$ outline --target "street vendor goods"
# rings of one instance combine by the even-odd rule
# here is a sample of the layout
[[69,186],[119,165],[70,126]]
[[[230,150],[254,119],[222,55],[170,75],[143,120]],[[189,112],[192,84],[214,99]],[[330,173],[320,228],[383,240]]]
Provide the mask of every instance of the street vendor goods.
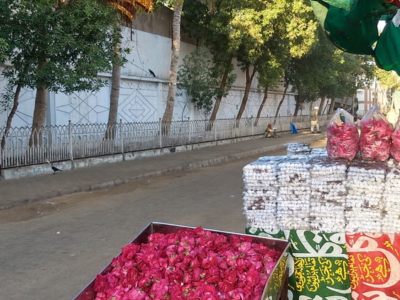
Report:
[[361,157],[365,160],[374,160],[385,161],[389,158],[391,143],[391,138],[393,131],[392,126],[379,111],[378,105],[374,105],[367,113],[362,119],[360,123],[361,132],[360,137],[360,149]]
[[120,253],[102,273],[97,275],[94,281],[74,299],[117,300],[147,300],[154,299],[158,300],[169,299],[173,300],[186,299],[249,299],[259,300],[269,296],[274,297],[281,286],[275,287],[273,283],[279,283],[285,273],[288,245],[287,241],[262,238],[255,238],[251,236],[206,230],[199,227],[194,228],[158,223],[151,223],[133,242],[123,247]]
[[353,116],[346,111],[342,109],[338,109],[333,116],[327,128],[327,152],[330,157],[337,158],[342,158],[351,160],[355,157],[358,151],[358,140],[359,140],[357,127],[355,125]]
[[314,230],[324,232],[375,232],[396,233],[400,232],[400,205],[398,201],[400,197],[400,169],[391,159],[387,162],[373,161],[365,161],[358,157],[351,161],[328,157],[324,150],[313,149],[310,154],[270,157],[261,157],[256,161],[244,167],[243,172],[244,191],[243,206],[248,228],[258,228],[271,231],[276,230]]
[[391,156],[397,161],[400,162],[400,123],[396,126],[396,128],[392,135],[392,143],[390,151]]
[[[366,160],[356,157],[352,160],[333,158],[328,156],[325,148],[314,149],[308,154],[273,157],[262,157],[250,165],[257,165],[258,170],[269,169],[272,164],[277,177],[268,176],[268,188],[259,176],[257,183],[260,188],[264,185],[263,194],[273,189],[277,198],[276,227],[272,229],[263,210],[262,201],[256,206],[244,206],[246,218],[249,214],[246,232],[251,234],[274,238],[282,238],[290,241],[288,264],[289,270],[288,299],[296,300],[313,299],[366,300],[386,299],[390,300],[400,299],[400,164],[393,159],[386,161]],[[252,181],[255,169],[250,169],[249,165],[244,168],[247,172],[243,172],[245,189]]]

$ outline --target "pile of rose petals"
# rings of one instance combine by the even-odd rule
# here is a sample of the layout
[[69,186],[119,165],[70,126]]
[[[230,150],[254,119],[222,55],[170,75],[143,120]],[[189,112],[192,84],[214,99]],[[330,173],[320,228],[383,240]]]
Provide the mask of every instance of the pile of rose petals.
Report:
[[398,127],[394,132],[392,135],[392,143],[390,151],[390,153],[395,160],[399,162],[400,160],[400,127]]
[[148,237],[148,243],[139,245],[129,244],[122,248],[122,254],[112,260],[112,270],[104,275],[97,275],[95,282],[96,300],[112,299],[117,300],[156,300],[166,299],[181,300],[202,299],[206,300],[229,299],[260,299],[267,280],[281,254],[261,244],[252,243],[251,237],[232,235],[228,238],[223,235],[206,231],[201,228],[195,229],[182,229],[176,233],[166,234],[155,233]]
[[384,161],[388,159],[389,157],[391,145],[391,138],[393,131],[391,124],[387,122],[384,118],[380,118],[375,120],[373,119],[361,120],[360,125],[361,129],[360,142],[360,149],[361,157],[365,160],[375,160]]
[[351,160],[355,157],[358,151],[358,131],[356,127],[353,123],[343,123],[340,125],[334,122],[327,127],[327,152],[329,157],[338,158],[342,158],[346,159]]

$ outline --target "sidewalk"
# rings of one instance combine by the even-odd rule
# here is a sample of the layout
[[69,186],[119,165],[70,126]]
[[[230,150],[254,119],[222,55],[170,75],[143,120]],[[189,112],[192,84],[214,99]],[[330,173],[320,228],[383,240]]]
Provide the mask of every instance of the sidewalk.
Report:
[[0,210],[28,203],[52,198],[64,195],[103,189],[151,177],[209,166],[242,158],[247,156],[260,154],[283,148],[285,143],[308,142],[324,138],[326,133],[312,134],[308,132],[303,132],[296,135],[285,133],[278,139],[269,139],[261,138],[247,141],[212,147],[207,147],[191,151],[168,154],[161,156],[145,158],[129,161],[99,165],[92,167],[71,170],[60,172],[54,175],[45,175],[21,179],[0,181]]

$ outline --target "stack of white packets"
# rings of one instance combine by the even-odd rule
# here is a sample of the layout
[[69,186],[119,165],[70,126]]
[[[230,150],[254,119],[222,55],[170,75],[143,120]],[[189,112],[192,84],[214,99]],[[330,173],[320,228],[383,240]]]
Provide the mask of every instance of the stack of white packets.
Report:
[[345,201],[347,193],[345,181],[346,181],[347,162],[334,160],[327,157],[323,158],[317,158],[313,159],[313,163],[311,169],[311,191],[310,214],[310,221],[311,229],[326,232],[343,232],[345,227]]
[[273,157],[269,158],[261,158],[255,162],[245,166],[243,169],[243,179],[244,185],[243,202],[244,214],[246,215],[247,223],[247,227],[259,228],[267,230],[274,230],[279,229],[276,218],[277,212],[277,197],[278,193],[277,174],[277,168],[279,161],[283,157]]
[[385,190],[383,196],[384,208],[382,212],[382,232],[387,233],[400,233],[400,166],[394,166],[392,159],[389,163],[389,167],[387,172],[385,186]]
[[346,186],[348,191],[346,199],[346,210],[345,214],[346,222],[346,232],[381,232],[381,211],[383,208],[383,203],[382,199],[385,186],[385,177],[386,169],[384,163],[376,162],[366,162],[357,160],[352,162],[351,162],[348,171],[348,178]]
[[300,155],[295,157],[286,159],[279,164],[278,173],[278,183],[280,188],[279,190],[277,211],[279,228],[283,230],[297,229],[298,230],[310,230],[309,221],[310,200],[311,196],[310,181],[311,177],[310,172],[311,165],[309,156],[304,156]]

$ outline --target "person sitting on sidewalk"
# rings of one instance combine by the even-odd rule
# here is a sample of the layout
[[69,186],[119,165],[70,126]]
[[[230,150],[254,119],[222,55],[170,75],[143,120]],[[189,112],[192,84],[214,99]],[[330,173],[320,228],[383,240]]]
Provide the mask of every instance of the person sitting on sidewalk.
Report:
[[[318,115],[318,111],[319,107],[314,107],[314,108],[310,116],[311,124],[311,132],[312,134],[317,133],[321,133],[319,129]],[[315,133],[314,129],[316,126],[317,131]]]
[[268,125],[265,131],[265,138],[276,138],[278,137],[276,133],[276,128],[273,128],[271,124],[268,124]]

